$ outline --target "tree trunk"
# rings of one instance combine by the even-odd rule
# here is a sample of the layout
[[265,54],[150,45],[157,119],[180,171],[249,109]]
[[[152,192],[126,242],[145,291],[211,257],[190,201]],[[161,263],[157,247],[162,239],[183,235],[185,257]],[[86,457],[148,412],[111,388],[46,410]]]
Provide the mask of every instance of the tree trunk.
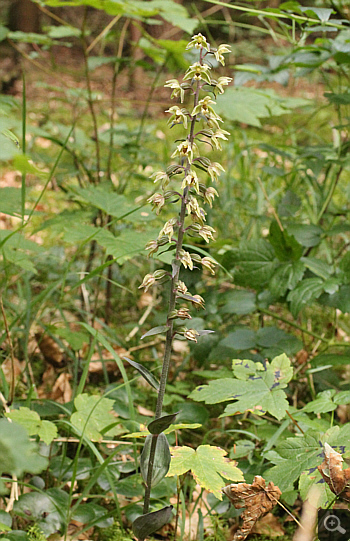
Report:
[[40,11],[37,4],[34,3],[30,0],[15,0],[11,5],[9,12],[9,28],[13,31],[32,32],[36,33],[40,33]]

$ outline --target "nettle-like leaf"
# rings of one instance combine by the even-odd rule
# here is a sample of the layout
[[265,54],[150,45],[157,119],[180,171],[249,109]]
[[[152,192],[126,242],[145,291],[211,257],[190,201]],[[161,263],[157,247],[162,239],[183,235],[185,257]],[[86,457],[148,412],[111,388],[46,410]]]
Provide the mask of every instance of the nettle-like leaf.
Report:
[[265,284],[271,279],[278,265],[274,250],[271,244],[266,240],[260,240],[247,242],[238,249],[226,252],[222,262],[223,266],[230,269],[234,268],[235,283],[244,287],[248,287],[256,289],[262,289]]
[[57,435],[57,428],[55,424],[49,421],[45,420],[41,420],[37,412],[33,411],[26,407],[21,407],[17,410],[13,410],[10,412],[5,414],[8,418],[15,422],[24,427],[27,432],[29,436],[38,435],[40,439],[49,445],[52,441]]
[[[98,441],[103,438],[101,432],[115,421],[115,417],[111,413],[113,405],[113,400],[106,398],[101,398],[98,396],[90,396],[85,393],[77,396],[74,401],[74,404],[77,411],[73,413],[70,420],[73,426],[90,439]],[[113,427],[104,434],[110,437],[117,434],[121,431],[117,427]]]
[[207,385],[198,387],[191,393],[190,398],[197,401],[203,401],[208,404],[213,404],[230,400],[235,400],[234,404],[229,404],[221,417],[249,411],[262,415],[268,412],[278,419],[282,419],[289,407],[284,390],[294,373],[287,355],[283,354],[274,358],[271,363],[258,363],[248,360],[233,360],[233,366],[234,378],[224,378],[213,381]]
[[[265,478],[279,484],[280,489],[284,492],[293,489],[295,481],[300,477],[302,473],[310,479],[303,478],[303,487],[311,488],[312,484],[320,482],[320,477],[314,473],[317,472],[317,466],[323,462],[324,456],[323,445],[326,442],[338,451],[342,453],[346,450],[346,446],[350,440],[350,427],[348,423],[341,428],[337,426],[330,429],[323,433],[312,430],[307,431],[304,435],[288,438],[277,446],[276,450],[282,459],[277,465],[273,467],[264,474]],[[326,498],[326,493],[324,492],[322,497]]]
[[223,478],[237,482],[244,480],[243,475],[240,469],[236,467],[236,462],[232,461],[225,457],[226,451],[218,447],[207,445],[202,445],[195,450],[187,446],[171,448],[172,457],[171,462],[170,469],[167,476],[181,475],[190,470],[195,479],[202,487],[211,492],[220,500],[222,500],[222,494]]

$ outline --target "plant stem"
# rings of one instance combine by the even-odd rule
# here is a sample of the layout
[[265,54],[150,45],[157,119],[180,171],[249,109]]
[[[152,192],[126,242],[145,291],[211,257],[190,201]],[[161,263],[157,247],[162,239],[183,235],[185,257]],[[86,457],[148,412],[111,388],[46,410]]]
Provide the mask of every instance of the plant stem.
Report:
[[[186,212],[187,199],[189,188],[185,186],[181,199],[181,206],[178,223],[178,229],[174,267],[176,266],[176,270],[172,275],[167,324],[168,329],[166,335],[166,340],[164,356],[156,407],[155,419],[161,418],[162,412],[162,408],[170,363],[172,350],[172,344],[174,336],[174,320],[169,318],[171,312],[175,309],[177,293],[177,285],[179,278],[181,263],[180,258],[180,254],[183,245],[184,227]],[[149,510],[152,474],[158,435],[153,435],[151,444],[144,502],[143,514],[147,514]],[[196,121],[196,115],[191,118],[191,125],[188,140],[192,147],[194,140],[194,132]],[[194,97],[194,106],[198,105],[200,85],[198,81]],[[185,177],[192,166],[187,157],[187,163],[183,173]],[[202,51],[201,49],[200,60],[202,63]]]
[[328,344],[329,340],[301,326],[269,310],[261,308],[259,308],[259,312],[263,313],[287,324],[299,330],[303,333],[307,334],[316,338],[319,340]]

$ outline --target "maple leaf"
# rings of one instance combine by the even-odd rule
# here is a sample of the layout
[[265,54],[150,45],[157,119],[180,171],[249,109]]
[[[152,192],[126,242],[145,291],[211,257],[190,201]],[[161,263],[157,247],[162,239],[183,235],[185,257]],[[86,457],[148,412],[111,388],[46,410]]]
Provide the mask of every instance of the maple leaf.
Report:
[[242,528],[234,534],[233,541],[243,541],[249,535],[258,519],[273,509],[281,495],[281,490],[271,480],[266,488],[266,484],[265,479],[260,476],[255,476],[254,480],[252,484],[242,483],[228,485],[221,491],[227,495],[233,505],[237,509],[245,508],[244,512],[240,515],[243,520]]
[[324,450],[325,458],[321,465],[317,467],[323,478],[330,488],[332,492],[346,501],[350,503],[350,468],[342,469],[343,458],[341,454],[335,450],[326,442],[324,445]]
[[223,482],[223,478],[235,481],[243,480],[244,478],[240,469],[236,467],[237,463],[225,457],[226,451],[218,447],[207,445],[201,445],[195,450],[187,446],[177,447],[172,447],[171,452],[172,456],[170,468],[167,476],[181,475],[185,473],[190,469],[198,484],[214,494],[218,499],[222,500],[222,494],[221,489]]

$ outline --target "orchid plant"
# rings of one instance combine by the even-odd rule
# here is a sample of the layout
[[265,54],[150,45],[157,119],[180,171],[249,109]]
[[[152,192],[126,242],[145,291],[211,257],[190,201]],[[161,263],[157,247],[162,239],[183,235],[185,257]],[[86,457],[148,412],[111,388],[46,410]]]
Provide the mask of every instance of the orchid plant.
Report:
[[[206,212],[202,205],[212,205],[219,192],[212,186],[206,186],[206,176],[214,183],[224,170],[221,164],[201,155],[200,148],[203,142],[214,149],[222,150],[221,142],[227,140],[228,132],[222,129],[223,121],[213,108],[215,101],[211,98],[224,92],[224,87],[231,82],[231,78],[227,77],[212,78],[210,60],[213,55],[221,65],[225,65],[224,54],[231,50],[225,43],[213,49],[201,33],[192,37],[186,48],[198,50],[199,59],[188,68],[181,83],[176,79],[167,80],[165,86],[172,89],[171,99],[178,98],[181,104],[170,107],[166,112],[170,114],[168,125],[172,128],[177,125],[181,128],[180,141],[170,158],[179,160],[171,164],[166,170],[153,173],[154,182],[160,185],[160,190],[153,194],[148,200],[158,216],[165,204],[179,202],[180,208],[178,214],[167,221],[161,229],[157,238],[149,242],[146,247],[150,256],[157,253],[160,248],[166,247],[170,250],[175,250],[170,272],[160,269],[145,276],[140,287],[146,291],[156,283],[171,282],[169,304],[166,325],[149,331],[147,335],[166,332],[165,348],[162,371],[158,391],[155,419],[148,427],[150,434],[146,439],[140,462],[141,473],[146,484],[143,515],[135,520],[133,526],[134,532],[138,539],[142,540],[168,522],[173,511],[171,506],[149,514],[150,495],[151,488],[168,473],[170,462],[170,450],[164,431],[175,419],[174,415],[163,416],[162,409],[174,338],[180,336],[189,341],[197,342],[198,337],[212,331],[198,330],[178,324],[179,320],[191,320],[190,310],[186,303],[200,309],[204,309],[204,299],[200,296],[189,292],[184,282],[180,280],[181,266],[191,270],[200,265],[211,273],[215,275],[215,261],[211,258],[188,252],[184,248],[184,237],[200,237],[208,243],[213,237],[215,230],[206,224]],[[181,105],[185,102],[186,93],[192,96],[193,102],[192,111]]]

